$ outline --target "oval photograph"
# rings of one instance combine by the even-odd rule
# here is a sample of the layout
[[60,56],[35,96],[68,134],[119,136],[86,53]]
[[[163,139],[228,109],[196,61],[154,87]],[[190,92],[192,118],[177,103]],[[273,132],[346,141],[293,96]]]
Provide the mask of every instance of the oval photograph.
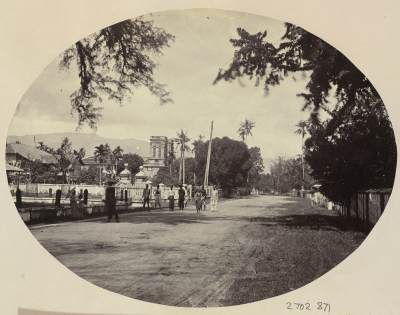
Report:
[[397,152],[393,129],[383,102],[371,82],[349,59],[328,43],[299,26],[265,17],[239,12],[210,9],[191,9],[159,12],[123,21],[100,30],[74,43],[50,63],[32,84],[21,99],[9,128],[6,149],[6,169],[10,192],[21,218],[38,242],[62,264],[83,279],[106,290],[142,301],[180,307],[218,307],[238,305],[263,300],[299,289],[328,272],[355,251],[378,222],[390,198],[395,177]]

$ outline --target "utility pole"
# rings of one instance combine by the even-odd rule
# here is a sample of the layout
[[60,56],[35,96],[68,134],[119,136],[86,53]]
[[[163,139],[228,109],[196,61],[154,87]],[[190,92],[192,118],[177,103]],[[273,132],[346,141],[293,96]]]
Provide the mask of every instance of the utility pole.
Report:
[[207,187],[208,185],[209,169],[211,153],[212,138],[213,126],[213,120],[211,124],[211,129],[209,145],[207,158],[206,171],[204,181],[204,187]]

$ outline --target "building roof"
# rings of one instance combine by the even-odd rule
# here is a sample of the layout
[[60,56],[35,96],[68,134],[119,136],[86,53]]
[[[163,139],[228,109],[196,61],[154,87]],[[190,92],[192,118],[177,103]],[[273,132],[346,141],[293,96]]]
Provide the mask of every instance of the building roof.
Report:
[[[93,165],[100,165],[100,161],[98,159],[96,162],[95,157],[95,155],[91,155],[93,156],[84,157],[82,160],[82,161],[86,166]],[[105,165],[113,165],[115,164],[111,163],[111,160],[107,158],[106,161]]]
[[58,162],[56,158],[51,154],[39,149],[29,145],[16,143],[11,143],[6,145],[6,154],[18,154],[25,158],[26,159],[32,161],[39,160],[44,164],[55,164]]
[[11,165],[10,165],[6,163],[5,166],[6,164],[6,172],[23,172],[23,170],[15,166]]

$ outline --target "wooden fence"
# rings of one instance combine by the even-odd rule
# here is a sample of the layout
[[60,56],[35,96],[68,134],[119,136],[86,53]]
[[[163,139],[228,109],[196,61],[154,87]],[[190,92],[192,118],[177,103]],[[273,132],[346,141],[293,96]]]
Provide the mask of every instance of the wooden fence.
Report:
[[360,191],[354,195],[348,204],[333,204],[333,210],[338,213],[347,220],[355,222],[363,232],[370,232],[377,222],[383,213],[392,192],[392,188],[386,188],[384,189],[372,189]]
[[[331,202],[329,199],[319,193],[315,193],[316,201],[318,205],[334,211],[347,220],[353,222],[358,225],[359,229],[367,233],[369,233],[378,221],[382,214],[389,200],[392,190],[391,188],[386,188],[382,189],[373,189],[358,191],[351,199],[348,204],[340,204]],[[312,194],[306,191],[292,190],[288,195],[307,198],[311,198]]]

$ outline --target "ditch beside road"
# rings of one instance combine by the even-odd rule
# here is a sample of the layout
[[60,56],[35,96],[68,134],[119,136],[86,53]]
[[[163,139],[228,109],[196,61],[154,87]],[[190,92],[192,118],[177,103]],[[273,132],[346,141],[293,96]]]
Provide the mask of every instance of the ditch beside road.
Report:
[[107,223],[106,217],[44,226],[30,226],[31,232],[45,248],[63,264],[82,278],[102,288],[139,300],[166,305],[190,307],[217,307],[243,304],[261,300],[286,293],[303,286],[323,275],[342,261],[356,249],[366,237],[363,233],[355,231],[335,213],[324,208],[311,209],[309,200],[295,197],[273,196],[255,196],[221,202],[218,206],[218,212],[204,211],[197,215],[194,206],[172,212],[165,209],[123,214],[120,223]]

